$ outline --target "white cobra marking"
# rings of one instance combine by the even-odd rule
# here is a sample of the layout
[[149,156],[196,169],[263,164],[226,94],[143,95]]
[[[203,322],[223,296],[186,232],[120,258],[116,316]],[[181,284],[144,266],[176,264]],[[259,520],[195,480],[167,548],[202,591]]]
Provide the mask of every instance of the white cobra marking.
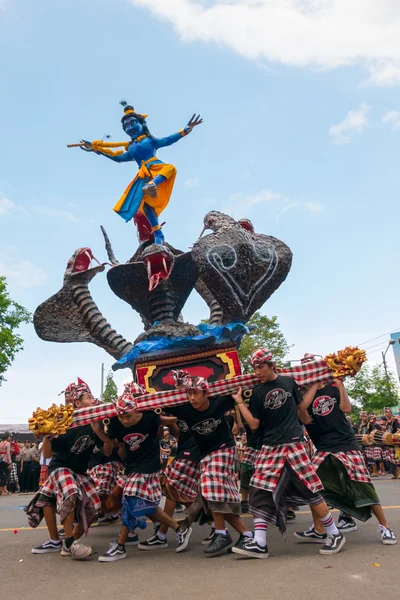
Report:
[[[275,248],[271,245],[263,243],[261,247],[254,244],[252,246],[255,255],[262,261],[269,263],[266,272],[251,286],[249,291],[245,292],[235,279],[233,274],[229,271],[237,265],[237,255],[235,249],[231,246],[227,244],[222,244],[209,249],[206,255],[208,263],[221,275],[240,306],[244,308],[249,306],[258,292],[273,276],[276,270],[278,263],[278,257]],[[222,254],[228,254],[228,256],[222,256]],[[224,258],[229,260],[224,262]]]

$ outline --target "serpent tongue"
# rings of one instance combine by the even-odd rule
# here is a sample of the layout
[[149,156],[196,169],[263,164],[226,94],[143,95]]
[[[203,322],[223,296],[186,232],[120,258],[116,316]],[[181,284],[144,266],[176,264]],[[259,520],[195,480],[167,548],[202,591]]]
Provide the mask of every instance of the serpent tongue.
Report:
[[168,255],[161,251],[162,252],[155,252],[147,256],[146,256],[145,260],[147,268],[147,272],[149,281],[149,291],[154,290],[158,285],[160,281],[168,278],[170,274],[172,265],[172,261]]

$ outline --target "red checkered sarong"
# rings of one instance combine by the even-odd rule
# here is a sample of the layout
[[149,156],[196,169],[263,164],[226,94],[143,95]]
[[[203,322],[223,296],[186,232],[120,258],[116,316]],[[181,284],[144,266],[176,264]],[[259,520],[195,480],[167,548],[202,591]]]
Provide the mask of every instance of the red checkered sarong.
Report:
[[193,500],[197,497],[199,489],[200,472],[199,463],[197,462],[188,460],[184,458],[178,458],[168,465],[164,471],[164,476],[168,484],[190,500]]
[[157,504],[161,501],[162,493],[160,479],[162,471],[158,471],[154,473],[132,473],[126,476],[123,488],[123,496],[134,496]]
[[365,446],[363,449],[363,451],[367,460],[369,460],[373,461],[374,459],[374,450],[372,446]]
[[252,467],[254,467],[255,464],[257,460],[260,451],[250,447],[245,447],[242,453],[241,462],[242,463],[246,464]]
[[298,442],[294,443],[273,446],[263,446],[260,452],[255,467],[255,471],[249,485],[270,492],[274,492],[286,463],[287,462],[296,475],[302,482],[313,494],[323,490],[323,486],[315,471],[310,459],[307,446],[304,442]]
[[201,493],[207,501],[211,502],[226,503],[239,503],[240,499],[237,484],[235,478],[235,447],[221,448],[212,452],[200,461],[200,483]]
[[375,462],[380,462],[383,460],[382,457],[382,448],[379,446],[373,446],[373,457]]
[[58,468],[51,473],[46,481],[39,491],[37,495],[56,499],[57,512],[60,516],[61,523],[73,511],[75,511],[76,518],[82,525],[86,533],[88,528],[95,519],[97,514],[101,508],[101,503],[93,483],[91,479],[86,475],[78,474],[67,468]]
[[88,470],[88,474],[92,479],[97,490],[98,494],[103,495],[109,496],[112,492],[116,484],[117,480],[117,476],[119,472],[120,463],[114,462],[115,461],[99,465],[92,468],[93,469]]
[[382,449],[383,460],[392,463],[390,464],[400,465],[400,461],[396,456],[395,452],[395,448],[390,446],[384,446]]
[[312,462],[315,469],[317,470],[323,462],[330,454],[341,462],[345,468],[348,475],[351,480],[363,483],[370,483],[371,481],[370,475],[366,465],[364,457],[361,451],[355,450],[344,452],[329,452],[317,451],[314,456]]

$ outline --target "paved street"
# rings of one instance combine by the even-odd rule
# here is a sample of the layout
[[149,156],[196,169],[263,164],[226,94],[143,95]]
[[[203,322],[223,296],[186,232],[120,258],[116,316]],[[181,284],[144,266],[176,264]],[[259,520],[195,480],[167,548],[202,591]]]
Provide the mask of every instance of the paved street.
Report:
[[[44,526],[34,531],[26,527],[25,514],[21,508],[32,496],[19,495],[0,498],[0,552],[1,598],[24,600],[38,594],[63,600],[73,600],[79,593],[87,599],[116,598],[131,594],[134,598],[156,600],[163,597],[213,600],[217,599],[287,600],[307,598],[311,600],[336,600],[344,597],[365,598],[369,600],[398,597],[399,589],[397,578],[400,555],[400,545],[390,547],[381,545],[375,519],[360,525],[358,532],[347,534],[347,544],[341,553],[333,557],[323,557],[318,554],[319,545],[296,543],[292,535],[293,530],[306,528],[311,521],[305,506],[297,514],[297,520],[290,525],[286,544],[276,529],[270,529],[269,536],[270,559],[266,560],[250,560],[231,555],[210,559],[203,557],[200,542],[207,532],[207,528],[195,525],[188,551],[178,555],[174,551],[174,535],[170,533],[170,548],[152,553],[129,549],[128,559],[116,563],[102,564],[97,562],[98,554],[107,550],[110,539],[115,539],[119,529],[118,525],[91,528],[89,541],[95,553],[87,562],[73,561],[57,554],[31,555],[31,547],[48,539]],[[400,538],[400,481],[379,479],[376,486],[392,527]],[[150,527],[139,535],[143,538],[152,531]],[[252,518],[245,518],[250,525]]]

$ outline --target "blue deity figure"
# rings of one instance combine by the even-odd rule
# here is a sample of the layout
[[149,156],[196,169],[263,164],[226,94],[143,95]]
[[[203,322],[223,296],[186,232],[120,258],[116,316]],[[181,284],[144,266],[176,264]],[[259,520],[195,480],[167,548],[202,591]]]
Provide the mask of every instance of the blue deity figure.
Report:
[[[164,163],[156,157],[157,149],[172,145],[190,133],[194,127],[199,125],[203,122],[199,115],[193,115],[186,127],[178,132],[163,138],[156,138],[150,134],[146,121],[147,115],[136,113],[133,107],[122,101],[124,109],[124,114],[121,120],[123,129],[130,136],[131,141],[122,143],[106,142],[99,140],[91,142],[82,139],[79,145],[84,151],[93,151],[119,163],[124,162],[135,161],[139,168],[137,175],[128,186],[118,202],[114,207],[114,211],[118,214],[127,222],[133,218],[138,227],[140,240],[149,239],[153,235],[154,243],[161,244],[165,241],[159,221],[159,216],[168,204],[173,188],[176,175],[176,169],[173,165]],[[144,219],[143,212],[146,217],[151,229],[146,231],[151,236],[141,235],[141,225]],[[113,151],[112,149],[123,146],[124,150]]]

